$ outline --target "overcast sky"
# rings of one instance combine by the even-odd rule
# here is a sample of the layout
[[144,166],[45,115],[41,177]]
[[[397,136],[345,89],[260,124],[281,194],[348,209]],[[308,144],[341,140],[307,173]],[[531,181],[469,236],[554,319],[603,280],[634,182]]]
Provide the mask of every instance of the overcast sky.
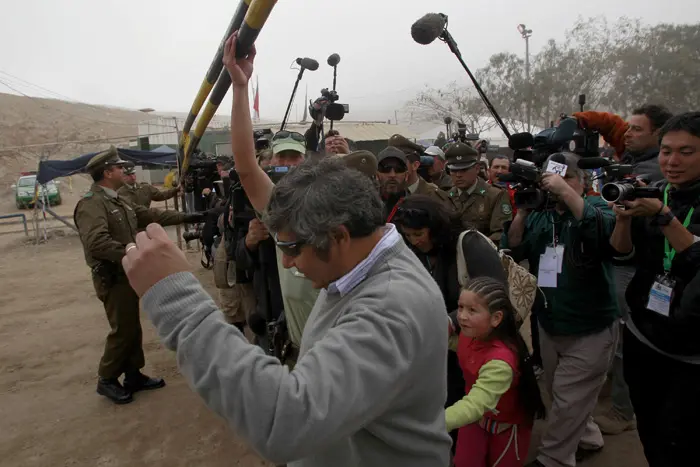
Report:
[[[439,86],[456,79],[467,84],[468,79],[447,46],[437,41],[427,47],[416,44],[410,37],[410,24],[427,12],[441,12],[449,15],[451,31],[472,71],[484,65],[491,54],[506,50],[524,54],[524,43],[515,27],[522,22],[535,31],[530,43],[533,54],[550,38],[560,39],[578,16],[588,17],[602,14],[613,21],[624,15],[641,19],[646,23],[700,21],[700,2],[696,0],[637,0],[631,1],[581,0],[280,0],[257,41],[256,72],[259,76],[262,119],[280,120],[283,115],[297,72],[289,68],[295,57],[310,56],[322,64],[316,72],[307,72],[298,92],[296,112],[301,116],[306,86],[312,99],[332,83],[332,70],[325,62],[330,53],[339,53],[338,90],[342,102],[350,104],[352,114],[345,118],[387,120],[425,85]],[[159,111],[187,111],[237,5],[237,0],[3,0],[3,17],[0,32],[0,80],[11,83],[27,94],[48,96],[52,95],[7,77],[6,72],[59,94],[84,102],[132,108],[151,107]],[[230,114],[230,99],[223,102],[218,114]],[[1,92],[12,92],[1,83]]]

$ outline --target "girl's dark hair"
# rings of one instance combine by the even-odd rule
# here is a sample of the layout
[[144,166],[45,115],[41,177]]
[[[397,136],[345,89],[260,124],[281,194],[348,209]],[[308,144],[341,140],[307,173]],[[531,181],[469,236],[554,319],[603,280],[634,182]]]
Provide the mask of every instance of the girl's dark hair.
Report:
[[498,311],[503,311],[503,318],[501,322],[492,333],[492,337],[500,340],[518,353],[518,369],[520,376],[518,387],[519,400],[520,404],[533,419],[545,418],[545,409],[540,392],[529,351],[517,328],[516,321],[516,311],[510,300],[507,288],[503,283],[492,278],[483,276],[471,280],[464,286],[463,290],[472,292],[477,295],[485,302],[489,312],[494,313]]
[[398,208],[393,220],[394,224],[405,227],[416,229],[426,228],[430,229],[430,235],[432,243],[439,251],[454,254],[457,240],[462,229],[460,219],[457,213],[446,205],[429,195],[414,194],[405,198]]

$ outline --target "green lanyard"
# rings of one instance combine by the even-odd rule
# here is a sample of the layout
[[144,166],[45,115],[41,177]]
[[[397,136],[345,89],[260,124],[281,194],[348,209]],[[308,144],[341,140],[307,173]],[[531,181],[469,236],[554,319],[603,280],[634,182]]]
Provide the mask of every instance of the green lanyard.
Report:
[[[670,271],[672,262],[676,254],[676,250],[671,248],[667,237],[665,237],[665,255],[663,263],[664,269],[667,273]],[[690,223],[692,216],[694,212],[694,207],[691,207],[683,223],[684,228],[687,228]],[[664,205],[668,207],[668,193],[670,188],[670,184],[667,184],[664,193]]]

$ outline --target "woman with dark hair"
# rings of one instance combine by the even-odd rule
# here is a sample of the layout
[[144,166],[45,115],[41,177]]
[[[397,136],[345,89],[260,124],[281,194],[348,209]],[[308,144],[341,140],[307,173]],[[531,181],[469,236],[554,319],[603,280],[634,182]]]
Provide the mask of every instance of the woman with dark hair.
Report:
[[[460,235],[463,230],[459,216],[447,205],[428,195],[410,195],[403,200],[397,209],[393,222],[402,234],[406,242],[430,273],[441,289],[448,313],[457,313],[460,292],[457,263],[457,248]],[[487,276],[506,284],[507,278],[497,252],[485,237],[475,231],[464,235],[461,245],[466,258],[467,274],[470,279]],[[446,408],[465,397],[465,384],[460,366],[455,352],[448,352],[448,390]],[[450,433],[453,439],[453,452],[456,445],[457,429]]]

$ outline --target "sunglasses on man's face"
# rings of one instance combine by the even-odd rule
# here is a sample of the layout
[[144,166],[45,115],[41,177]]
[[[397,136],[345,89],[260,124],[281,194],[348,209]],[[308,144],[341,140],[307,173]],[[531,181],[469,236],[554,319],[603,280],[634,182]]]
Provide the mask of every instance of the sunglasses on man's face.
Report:
[[273,136],[272,141],[276,141],[278,140],[290,138],[296,141],[305,143],[305,136],[297,132],[292,132],[283,130],[278,132]]
[[391,172],[392,170],[397,174],[402,174],[406,172],[407,168],[404,166],[400,164],[388,164],[386,165],[379,165],[378,170],[380,173],[387,174]]
[[274,240],[276,245],[284,255],[291,257],[298,257],[301,253],[301,248],[307,243],[301,240],[295,241],[280,241],[277,234],[274,234]]

